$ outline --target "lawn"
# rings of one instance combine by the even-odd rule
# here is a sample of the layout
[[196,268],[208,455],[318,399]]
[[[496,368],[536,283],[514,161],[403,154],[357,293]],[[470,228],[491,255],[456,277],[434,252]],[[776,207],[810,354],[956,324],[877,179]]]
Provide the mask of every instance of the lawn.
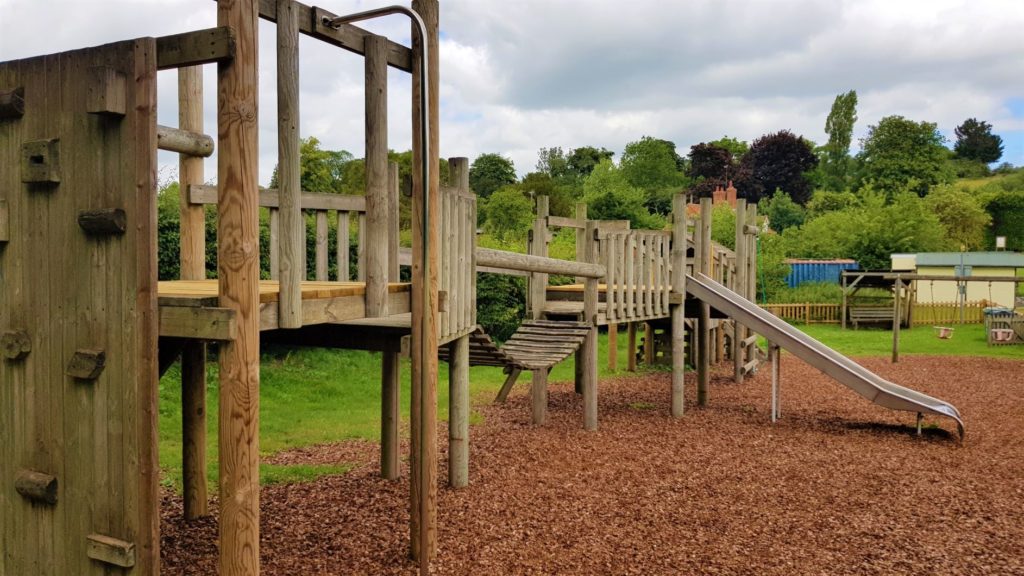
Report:
[[[261,376],[260,447],[262,455],[267,456],[286,449],[349,439],[379,440],[380,402],[380,356],[369,352],[298,348],[274,348],[263,351]],[[982,325],[956,326],[952,339],[939,340],[930,326],[901,331],[901,355],[916,354],[1024,358],[1024,348],[1017,346],[988,347]],[[181,489],[181,422],[180,369],[174,365],[160,382],[160,458],[165,484]],[[842,330],[836,325],[811,324],[797,326],[813,337],[849,356],[887,356],[891,354],[892,331],[881,329]],[[260,481],[267,483],[298,481],[345,472],[346,466],[291,466],[262,464]],[[210,362],[208,379],[208,457],[211,486],[215,485],[217,474],[217,363]],[[499,368],[475,367],[470,370],[470,388],[475,404],[491,401],[506,377]],[[440,419],[447,420],[447,365],[441,362],[438,410]],[[603,332],[599,339],[600,377],[604,379],[617,375],[607,370],[607,336]],[[552,381],[567,381],[573,379],[573,362],[569,359],[556,366],[551,375]],[[409,405],[408,376],[409,364],[403,363],[402,412],[407,423]],[[626,338],[623,330],[618,340],[618,366],[626,367]],[[516,385],[520,390],[529,385],[529,374],[524,374]],[[471,414],[471,423],[479,422],[479,413]],[[618,375],[628,374],[620,368]]]

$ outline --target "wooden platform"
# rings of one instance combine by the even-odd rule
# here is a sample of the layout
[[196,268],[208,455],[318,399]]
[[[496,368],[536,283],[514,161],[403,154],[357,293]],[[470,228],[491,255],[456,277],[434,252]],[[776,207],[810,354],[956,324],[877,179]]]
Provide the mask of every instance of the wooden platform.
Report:
[[[234,338],[235,322],[233,311],[219,307],[218,286],[217,280],[167,281],[158,283],[158,301],[160,308],[160,336],[214,340],[229,340]],[[338,282],[311,281],[302,283],[303,325],[365,320],[365,282]],[[278,281],[260,280],[260,331],[279,329],[278,316],[279,285]],[[367,326],[394,323],[393,316],[409,315],[411,286],[407,283],[391,283],[389,287],[388,309],[390,316],[368,320]]]

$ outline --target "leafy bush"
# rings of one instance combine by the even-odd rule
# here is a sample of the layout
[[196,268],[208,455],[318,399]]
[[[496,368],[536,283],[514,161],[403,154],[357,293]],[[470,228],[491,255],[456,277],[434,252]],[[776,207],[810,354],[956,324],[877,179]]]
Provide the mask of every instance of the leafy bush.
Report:
[[477,321],[489,335],[499,342],[507,340],[519,326],[526,314],[526,285],[525,278],[492,273],[477,273]]

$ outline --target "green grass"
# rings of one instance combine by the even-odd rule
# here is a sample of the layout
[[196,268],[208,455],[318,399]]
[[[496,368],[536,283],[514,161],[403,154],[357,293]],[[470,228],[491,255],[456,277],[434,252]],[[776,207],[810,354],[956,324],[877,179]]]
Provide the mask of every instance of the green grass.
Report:
[[[260,417],[260,453],[265,457],[286,449],[351,439],[380,440],[380,355],[368,352],[302,348],[276,348],[264,351],[261,364]],[[165,485],[180,489],[182,474],[180,367],[175,364],[161,380],[159,411],[160,459]],[[216,485],[217,463],[218,389],[217,365],[214,360],[208,366],[207,410],[207,446],[208,476],[212,487]],[[344,473],[343,467],[275,466],[263,464],[260,469],[263,483],[308,480],[324,475]],[[475,402],[491,401],[506,377],[499,368],[475,367],[470,369],[470,390]],[[440,365],[438,393],[439,419],[446,420],[448,413],[447,363]],[[407,423],[409,411],[409,361],[402,361],[402,415]],[[574,374],[572,357],[553,368],[550,379],[554,381],[572,381]],[[599,339],[600,377],[605,378],[612,375],[607,369],[607,335],[602,333]],[[627,336],[622,331],[618,340],[618,366],[625,369]],[[529,375],[523,374],[516,385],[520,390],[529,385]],[[470,417],[470,425],[482,423],[482,416],[474,410]]]
[[[944,340],[937,337],[932,326],[919,326],[912,329],[903,329],[900,333],[900,355],[981,356],[988,357],[1024,359],[1024,349],[1020,346],[988,346],[984,325],[955,325],[952,338]],[[892,351],[892,331],[887,329],[876,329],[842,330],[838,325],[813,324],[796,326],[801,330],[847,356],[890,356]]]

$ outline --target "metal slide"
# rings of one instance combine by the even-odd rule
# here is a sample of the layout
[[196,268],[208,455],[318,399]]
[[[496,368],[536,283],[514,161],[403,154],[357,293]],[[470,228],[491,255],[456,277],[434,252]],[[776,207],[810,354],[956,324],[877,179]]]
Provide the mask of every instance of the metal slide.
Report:
[[733,318],[757,333],[790,352],[865,398],[879,405],[890,409],[948,417],[956,421],[959,435],[963,438],[964,428],[960,413],[953,405],[919,392],[889,382],[773,315],[705,275],[697,274],[686,278],[686,289],[688,293]]

